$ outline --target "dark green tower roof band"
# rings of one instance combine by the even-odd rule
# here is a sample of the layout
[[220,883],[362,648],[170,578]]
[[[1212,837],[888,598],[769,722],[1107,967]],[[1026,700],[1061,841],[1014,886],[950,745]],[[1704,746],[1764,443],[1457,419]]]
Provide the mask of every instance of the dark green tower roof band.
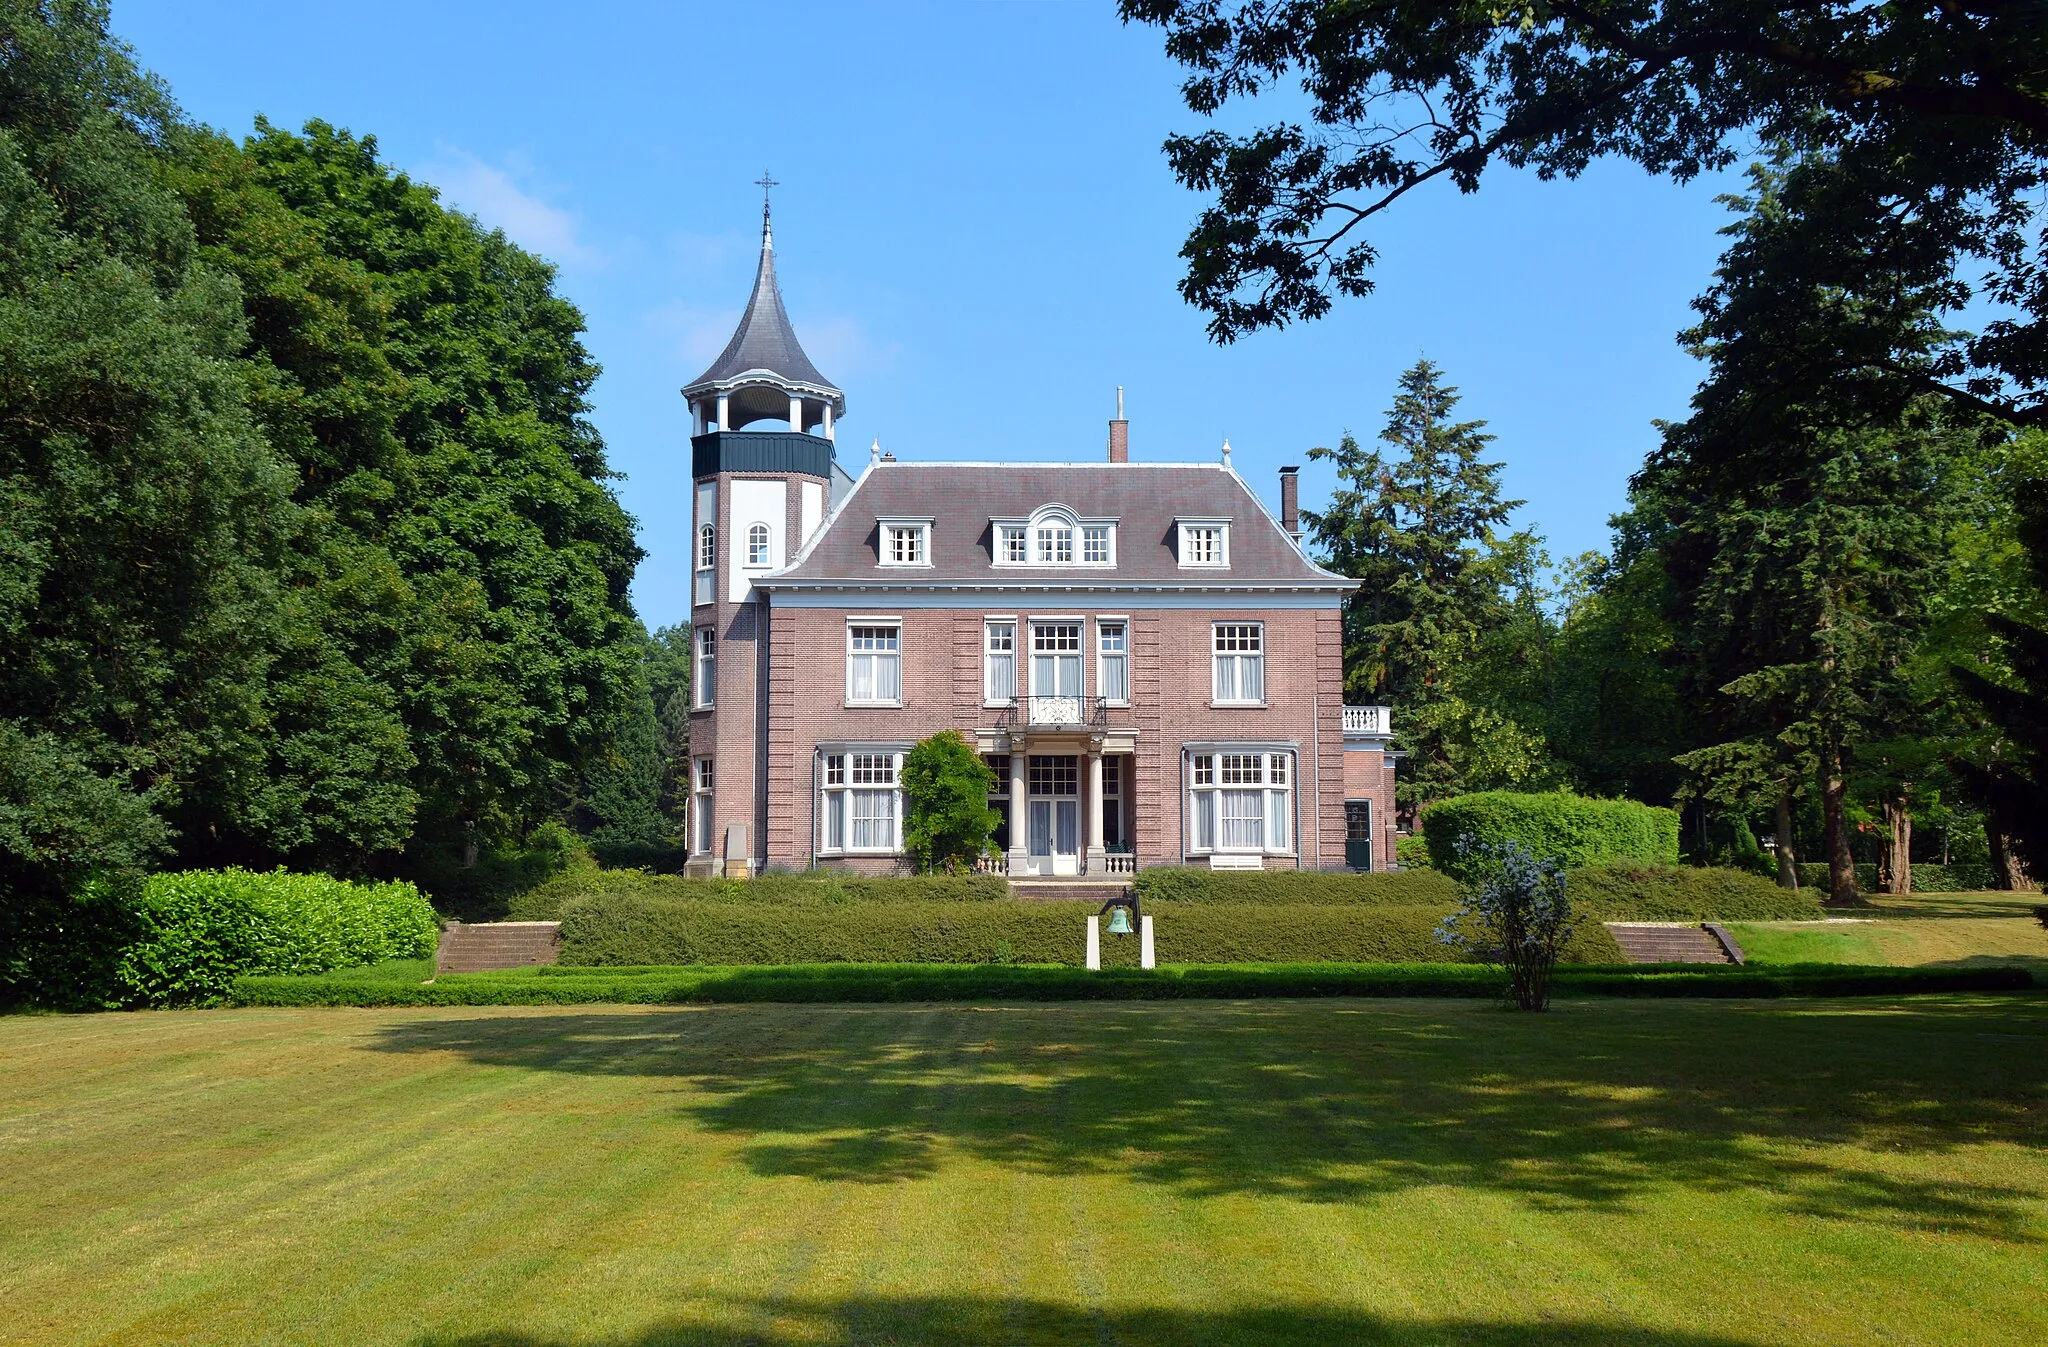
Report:
[[832,475],[834,455],[832,442],[820,436],[805,433],[779,432],[717,431],[693,437],[693,477],[700,479],[723,472],[798,473],[829,480]]

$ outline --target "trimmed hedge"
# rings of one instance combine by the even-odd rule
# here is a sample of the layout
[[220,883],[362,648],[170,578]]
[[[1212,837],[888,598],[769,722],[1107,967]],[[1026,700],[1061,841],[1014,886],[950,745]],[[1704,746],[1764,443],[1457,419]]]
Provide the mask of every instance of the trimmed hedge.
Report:
[[1576,911],[1600,920],[1673,921],[1818,919],[1824,915],[1819,894],[1811,890],[1791,891],[1751,872],[1719,867],[1658,866],[1618,863],[1569,871],[1567,891]]
[[1142,870],[1135,877],[1132,888],[1143,902],[1197,902],[1255,904],[1328,905],[1358,904],[1408,906],[1432,904],[1455,905],[1461,896],[1458,884],[1447,876],[1429,871],[1373,873],[1303,870],[1215,871],[1202,867],[1161,867]]
[[314,973],[400,958],[430,958],[439,940],[439,923],[427,899],[410,882],[356,884],[322,875],[228,869],[160,874],[146,880],[135,906],[140,932],[119,958],[117,976],[132,1003],[163,1005],[213,1001],[223,996],[241,973]]
[[1433,867],[1462,880],[1478,877],[1472,863],[1457,856],[1458,839],[1470,833],[1483,844],[1516,840],[1543,858],[1559,860],[1572,869],[1620,859],[1675,866],[1679,858],[1679,820],[1676,812],[1626,800],[1583,797],[1564,792],[1538,794],[1491,791],[1454,797],[1431,804],[1423,813],[1423,830]]
[[854,876],[826,870],[784,875],[770,874],[750,879],[692,879],[640,870],[603,870],[584,868],[561,874],[512,901],[510,917],[515,920],[560,920],[568,904],[581,898],[654,897],[680,901],[753,905],[836,904],[863,902],[991,902],[1010,898],[1008,882],[1000,876],[979,874],[912,876]]
[[[240,978],[231,992],[235,1004],[277,1006],[385,1006],[640,1003],[1053,1001],[1356,996],[1495,997],[1503,984],[1494,970],[1468,965],[1382,967],[1330,964],[1252,968],[1162,968],[1154,971],[980,966],[830,966],[717,969],[638,968],[601,970],[550,968],[443,977],[429,984],[407,984],[341,976]],[[1557,996],[1714,997],[1854,996],[2025,990],[2034,984],[2026,968],[1942,969],[1862,968],[1842,965],[1796,965],[1761,972],[1750,968],[1559,969]]]
[[[1996,878],[1990,864],[1981,862],[1962,862],[1947,866],[1916,862],[1912,868],[1912,892],[1937,893],[1993,890]],[[1825,862],[1808,862],[1797,865],[1801,886],[1826,893],[1830,884],[1829,869]],[[1856,885],[1860,893],[1871,894],[1879,892],[1875,864],[1862,862],[1854,867]]]
[[[638,895],[573,900],[562,912],[562,966],[859,964],[1083,964],[1085,917],[1099,910],[1094,903],[1017,901],[975,905],[871,902],[763,909]],[[1156,924],[1157,956],[1162,963],[1187,964],[1345,962],[1432,963],[1456,959],[1434,936],[1450,904],[1408,906],[1217,903],[1145,903]],[[1589,921],[1566,949],[1568,962],[1619,962],[1621,952],[1604,929]],[[1103,936],[1104,964],[1136,966],[1138,940]]]

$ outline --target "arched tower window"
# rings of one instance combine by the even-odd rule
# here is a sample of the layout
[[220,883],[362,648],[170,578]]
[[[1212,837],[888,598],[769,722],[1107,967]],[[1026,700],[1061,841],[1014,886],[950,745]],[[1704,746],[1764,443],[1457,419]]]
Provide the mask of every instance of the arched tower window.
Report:
[[749,566],[769,566],[770,534],[769,528],[765,523],[757,522],[750,526],[748,531],[747,562]]
[[710,571],[715,568],[716,558],[716,530],[714,524],[708,522],[701,525],[698,531],[697,569]]

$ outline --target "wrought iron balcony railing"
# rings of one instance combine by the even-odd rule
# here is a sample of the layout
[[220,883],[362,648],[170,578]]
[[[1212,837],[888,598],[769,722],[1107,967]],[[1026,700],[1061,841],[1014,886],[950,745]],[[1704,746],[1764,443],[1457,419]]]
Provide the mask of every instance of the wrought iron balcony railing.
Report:
[[1112,708],[1127,708],[1128,703],[1109,701],[1100,697],[1060,696],[1024,696],[1016,699],[997,714],[998,726],[1046,729],[1067,727],[1084,728],[1107,725]]

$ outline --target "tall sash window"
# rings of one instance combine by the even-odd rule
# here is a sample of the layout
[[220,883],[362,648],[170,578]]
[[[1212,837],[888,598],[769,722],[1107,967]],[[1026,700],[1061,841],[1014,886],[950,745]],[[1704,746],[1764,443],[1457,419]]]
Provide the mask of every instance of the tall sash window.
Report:
[[847,700],[850,705],[896,706],[901,704],[900,625],[855,624],[848,627]]

